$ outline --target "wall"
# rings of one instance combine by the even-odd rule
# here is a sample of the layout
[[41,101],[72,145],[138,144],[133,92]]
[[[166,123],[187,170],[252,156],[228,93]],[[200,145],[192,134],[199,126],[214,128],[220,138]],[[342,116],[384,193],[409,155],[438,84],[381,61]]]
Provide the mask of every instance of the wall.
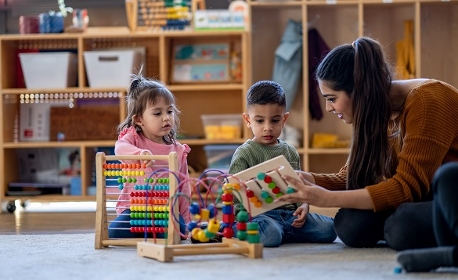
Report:
[[[67,0],[65,2],[67,7],[71,7],[76,9],[87,8],[90,20],[89,25],[92,26],[127,26],[126,14],[125,11],[124,0]],[[7,7],[3,13],[6,17],[3,22],[1,21],[2,26],[5,21],[3,32],[1,27],[0,29],[0,33],[10,33],[15,34],[19,33],[18,28],[19,17],[22,15],[34,15],[53,10],[54,11],[58,11],[58,5],[57,0],[0,0],[1,1],[6,1]],[[67,16],[65,23],[66,26],[71,25],[72,21],[71,16]],[[0,21],[2,18],[0,12]]]
[[[90,20],[89,26],[127,26],[127,21],[125,9],[125,0],[66,0],[65,5],[76,9],[87,8]],[[38,14],[52,10],[57,11],[58,7],[57,0],[0,0],[0,34],[5,33],[10,33],[15,34],[19,33],[18,28],[18,23],[20,15],[33,15]],[[224,9],[228,7],[230,0],[206,0],[206,5],[207,9]],[[66,26],[71,25],[71,16],[66,18]]]

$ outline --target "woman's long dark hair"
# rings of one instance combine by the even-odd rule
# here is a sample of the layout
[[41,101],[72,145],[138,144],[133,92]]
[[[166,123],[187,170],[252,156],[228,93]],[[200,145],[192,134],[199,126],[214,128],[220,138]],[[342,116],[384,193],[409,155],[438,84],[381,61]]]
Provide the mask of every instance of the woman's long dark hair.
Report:
[[330,51],[320,63],[316,71],[316,79],[321,81],[328,87],[336,91],[345,91],[351,100],[353,108],[353,135],[347,165],[347,189],[357,189],[381,182],[392,176],[391,163],[391,151],[388,140],[388,126],[392,111],[389,96],[393,74],[392,69],[386,60],[383,49],[377,41],[368,37],[361,37],[352,43],[339,46]]

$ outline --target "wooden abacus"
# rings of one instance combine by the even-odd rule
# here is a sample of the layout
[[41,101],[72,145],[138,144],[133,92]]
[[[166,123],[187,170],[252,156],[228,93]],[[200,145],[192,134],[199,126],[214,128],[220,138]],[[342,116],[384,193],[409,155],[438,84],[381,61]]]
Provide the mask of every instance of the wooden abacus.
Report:
[[[170,5],[165,2],[168,0],[126,0],[125,3],[128,26],[131,31],[157,31],[167,26],[167,20],[188,20],[191,12],[188,6]],[[192,0],[191,8],[204,7],[204,2],[201,0]],[[181,0],[184,2],[189,0]]]
[[[107,213],[108,204],[116,202],[120,193],[113,193],[107,194],[107,183],[106,179],[107,175],[114,178],[122,178],[127,173],[123,173],[122,169],[138,169],[139,167],[131,167],[123,165],[111,164],[107,162],[129,160],[142,161],[146,160],[167,161],[168,165],[168,174],[169,194],[175,194],[178,182],[173,172],[177,172],[178,168],[177,154],[173,152],[168,155],[116,156],[105,155],[102,151],[96,154],[96,205],[97,203],[96,215],[95,248],[99,249],[110,246],[136,246],[138,242],[145,239],[139,238],[109,238],[108,233],[108,226],[111,221],[108,218],[108,216],[117,216],[116,213]],[[179,227],[178,223],[175,219],[173,213],[179,213],[178,209],[178,205],[172,203],[170,198],[168,204],[169,209],[168,218],[167,238],[161,238],[155,239],[155,242],[165,244],[176,244],[180,242]],[[107,169],[113,169],[117,171],[107,171]],[[136,175],[141,174],[137,171]],[[112,187],[117,189],[117,186]]]

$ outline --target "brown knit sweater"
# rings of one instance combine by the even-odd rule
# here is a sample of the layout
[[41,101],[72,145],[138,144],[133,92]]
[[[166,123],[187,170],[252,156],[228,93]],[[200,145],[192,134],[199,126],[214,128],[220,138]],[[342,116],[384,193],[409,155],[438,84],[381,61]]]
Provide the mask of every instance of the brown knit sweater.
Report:
[[[394,176],[380,183],[366,187],[371,197],[375,207],[374,211],[391,210],[396,208],[404,202],[416,202],[424,200],[430,190],[433,175],[439,166],[447,162],[458,161],[458,90],[446,83],[435,80],[429,80],[412,89],[408,95],[402,113],[388,126],[392,129],[399,126],[401,133],[391,138],[390,142],[395,153],[393,159],[395,171]],[[337,174],[313,174],[317,185],[322,186],[330,190],[345,190],[347,173],[345,165]]]

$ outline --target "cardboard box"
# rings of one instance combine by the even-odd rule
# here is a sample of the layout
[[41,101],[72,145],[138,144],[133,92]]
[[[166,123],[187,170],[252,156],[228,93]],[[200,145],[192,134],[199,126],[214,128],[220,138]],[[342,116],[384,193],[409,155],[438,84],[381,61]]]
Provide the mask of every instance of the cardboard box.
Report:
[[20,128],[19,141],[49,141],[50,117],[50,113],[51,103],[41,103],[35,104],[25,103],[20,105]]
[[23,142],[34,141],[50,141],[50,117],[51,107],[67,107],[69,103],[65,102],[60,103],[24,103],[20,104],[20,110],[19,133],[19,141],[25,141]]

